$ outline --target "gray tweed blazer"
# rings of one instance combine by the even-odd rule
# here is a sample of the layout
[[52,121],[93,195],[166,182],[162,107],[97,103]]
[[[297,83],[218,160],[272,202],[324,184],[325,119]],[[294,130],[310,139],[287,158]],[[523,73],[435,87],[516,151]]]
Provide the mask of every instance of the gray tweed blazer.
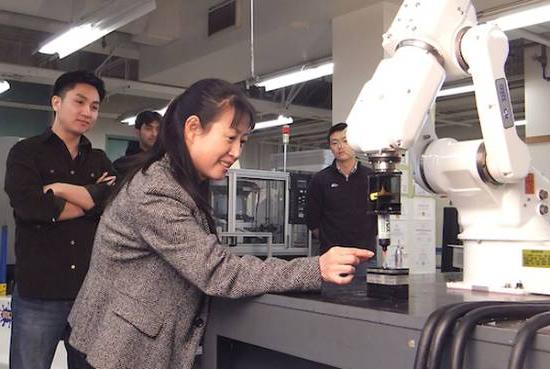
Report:
[[299,258],[289,262],[274,258],[263,261],[251,256],[237,257],[219,243],[214,235],[209,234],[205,218],[189,195],[181,188],[171,175],[168,159],[164,158],[151,166],[145,174],[138,173],[127,188],[122,190],[105,212],[98,227],[89,271],[71,312],[69,322],[72,328],[70,344],[85,354],[91,365],[98,369],[125,368],[132,369],[191,368],[207,320],[209,296],[236,298],[271,292],[319,289],[321,284],[318,258]]

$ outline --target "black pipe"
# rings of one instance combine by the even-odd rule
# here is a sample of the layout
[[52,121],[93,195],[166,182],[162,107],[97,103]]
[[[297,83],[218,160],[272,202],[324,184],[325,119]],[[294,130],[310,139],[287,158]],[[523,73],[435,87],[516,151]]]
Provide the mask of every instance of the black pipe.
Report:
[[431,345],[433,333],[440,319],[448,309],[458,304],[452,304],[441,307],[430,314],[430,315],[425,323],[419,340],[417,349],[413,369],[425,369]]
[[510,357],[508,369],[523,369],[528,350],[538,330],[542,328],[550,325],[550,312],[544,312],[532,317],[522,324],[515,338]]
[[541,55],[535,58],[535,60],[539,62],[541,64],[542,72],[542,78],[547,81],[550,81],[550,77],[546,75],[547,62],[548,62],[546,46],[544,45],[540,45],[541,47]]
[[441,364],[442,354],[445,346],[451,335],[451,333],[455,326],[456,321],[472,310],[482,307],[491,306],[504,303],[500,301],[479,301],[477,302],[469,302],[458,304],[448,309],[440,319],[433,333],[431,343],[431,352],[430,350],[427,366],[428,369],[435,369],[439,368]]
[[453,341],[451,348],[451,369],[463,369],[464,353],[468,337],[478,323],[482,321],[516,319],[525,319],[533,315],[548,311],[550,310],[550,304],[516,303],[515,304],[508,303],[504,304],[499,304],[495,306],[488,306],[475,309],[466,314],[459,323]]

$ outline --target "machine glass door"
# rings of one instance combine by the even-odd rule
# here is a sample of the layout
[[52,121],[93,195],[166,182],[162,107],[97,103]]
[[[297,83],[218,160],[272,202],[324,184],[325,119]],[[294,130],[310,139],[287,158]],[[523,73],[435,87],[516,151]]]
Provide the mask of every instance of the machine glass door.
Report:
[[228,211],[229,207],[228,192],[228,184],[229,178],[226,176],[225,178],[217,181],[210,181],[210,203],[212,207],[213,211],[214,218],[216,225],[218,234],[222,232],[228,232]]
[[[273,245],[279,244],[284,245],[285,241],[285,181],[281,180],[238,177],[236,182],[235,227],[235,231],[240,232],[268,232],[273,234]],[[257,240],[253,238],[243,239],[243,243],[265,243],[265,241]]]

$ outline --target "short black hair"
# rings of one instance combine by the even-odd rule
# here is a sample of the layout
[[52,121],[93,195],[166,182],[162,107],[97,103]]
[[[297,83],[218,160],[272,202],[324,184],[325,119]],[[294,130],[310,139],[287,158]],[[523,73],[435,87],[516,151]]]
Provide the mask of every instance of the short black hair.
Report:
[[327,141],[331,142],[330,141],[330,136],[334,133],[336,132],[345,130],[347,127],[347,123],[343,122],[341,122],[332,126],[329,130],[327,136]]
[[68,72],[61,75],[55,82],[53,87],[51,96],[59,96],[63,98],[66,92],[74,88],[76,84],[87,84],[93,86],[97,91],[101,102],[105,96],[106,93],[104,83],[101,79],[91,72],[83,70],[78,70],[76,71]]
[[160,123],[162,119],[162,117],[158,112],[154,111],[150,111],[146,110],[148,111],[143,111],[138,114],[135,120],[135,124],[134,128],[139,130],[145,124],[149,124],[154,121],[158,121]]

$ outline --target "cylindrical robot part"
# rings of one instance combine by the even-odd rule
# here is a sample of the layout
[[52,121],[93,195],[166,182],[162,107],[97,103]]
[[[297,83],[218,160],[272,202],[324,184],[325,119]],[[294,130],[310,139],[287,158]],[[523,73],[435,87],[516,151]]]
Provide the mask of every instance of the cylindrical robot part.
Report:
[[380,246],[385,250],[387,249],[387,248],[390,244],[390,216],[386,214],[387,215],[378,215],[378,241]]

